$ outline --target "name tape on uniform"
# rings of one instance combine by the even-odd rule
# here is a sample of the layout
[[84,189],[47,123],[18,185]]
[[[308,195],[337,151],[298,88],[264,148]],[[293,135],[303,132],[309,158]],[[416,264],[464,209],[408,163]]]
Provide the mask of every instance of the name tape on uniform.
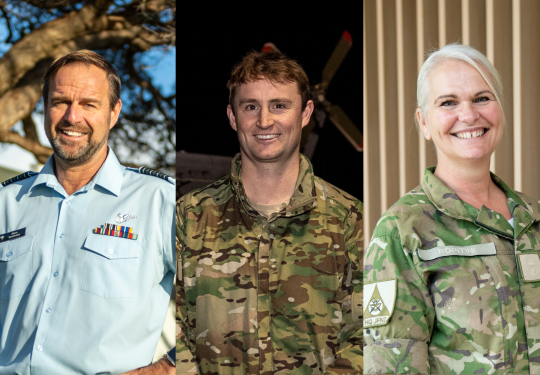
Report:
[[379,326],[382,326],[388,324],[394,311],[395,303],[397,295],[397,279],[392,279],[390,280],[380,281],[364,284],[363,297],[363,303],[365,307],[363,316],[364,318],[364,328]]
[[519,254],[519,258],[520,266],[524,282],[531,282],[540,281],[540,260],[539,255],[535,253],[529,254]]
[[22,237],[24,237],[26,233],[26,228],[22,228],[8,233],[2,234],[0,234],[0,243],[3,242],[13,240]]
[[471,256],[494,255],[497,253],[494,243],[489,243],[485,244],[481,244],[468,246],[443,246],[425,250],[418,249],[418,254],[419,258],[425,261],[436,259],[441,257],[452,256]]

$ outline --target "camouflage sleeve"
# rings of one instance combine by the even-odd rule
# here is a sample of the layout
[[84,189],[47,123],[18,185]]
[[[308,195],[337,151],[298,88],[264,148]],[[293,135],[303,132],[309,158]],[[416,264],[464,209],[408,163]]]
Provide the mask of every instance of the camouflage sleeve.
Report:
[[339,347],[336,354],[336,359],[333,364],[329,365],[324,373],[326,375],[362,374],[363,360],[362,309],[362,266],[363,244],[363,212],[362,203],[358,202],[353,210],[352,209],[347,221],[349,225],[345,232],[346,248],[349,260],[349,265],[342,282],[342,288],[348,292],[342,303],[342,330],[339,337]]
[[195,359],[193,354],[194,352],[190,347],[189,343],[185,335],[187,324],[185,318],[186,314],[185,307],[185,295],[183,286],[184,284],[182,274],[182,259],[181,255],[183,239],[185,235],[185,230],[183,217],[180,213],[180,205],[181,201],[178,201],[176,211],[176,257],[177,261],[176,296],[176,329],[177,333],[176,338],[176,367],[177,374],[186,375],[198,375]]
[[364,303],[366,307],[364,311],[365,374],[386,374],[431,373],[428,358],[428,346],[431,336],[435,318],[435,314],[427,285],[417,272],[412,255],[403,245],[395,227],[391,234],[378,234],[376,228],[364,259]]

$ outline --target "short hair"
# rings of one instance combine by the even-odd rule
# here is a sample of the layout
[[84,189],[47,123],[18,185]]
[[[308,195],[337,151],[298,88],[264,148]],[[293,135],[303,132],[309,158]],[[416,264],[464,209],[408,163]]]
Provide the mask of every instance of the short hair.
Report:
[[83,49],[68,54],[55,60],[46,72],[43,78],[44,84],[42,92],[43,101],[46,108],[49,94],[50,81],[55,77],[59,70],[63,67],[71,64],[80,63],[88,66],[93,65],[103,70],[106,74],[109,85],[109,102],[111,111],[114,108],[120,98],[121,80],[112,64],[106,59],[100,55],[90,50]]
[[[455,60],[467,63],[476,69],[484,79],[493,93],[502,110],[503,118],[505,122],[503,95],[503,88],[500,76],[498,72],[485,55],[472,47],[459,44],[448,44],[439,50],[432,52],[423,64],[419,72],[417,83],[417,108],[419,108],[422,115],[425,119],[430,93],[430,75],[438,65],[447,60]],[[418,120],[415,115],[415,119],[418,126]]]
[[289,83],[296,82],[302,99],[302,110],[304,110],[310,97],[310,91],[309,80],[303,68],[294,60],[289,58],[282,53],[274,51],[268,52],[260,52],[252,51],[245,56],[233,69],[229,80],[227,86],[230,92],[229,103],[234,110],[233,104],[237,87],[244,84],[264,79],[279,83]]

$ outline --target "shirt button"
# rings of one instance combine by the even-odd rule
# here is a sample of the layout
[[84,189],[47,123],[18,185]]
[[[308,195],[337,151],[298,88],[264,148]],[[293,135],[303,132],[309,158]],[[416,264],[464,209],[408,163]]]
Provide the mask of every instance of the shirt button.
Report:
[[108,250],[109,254],[113,254],[114,250],[112,249],[110,249]]
[[47,308],[46,312],[49,313],[53,310],[49,307],[50,308]]
[[38,345],[37,348],[38,351],[42,351],[42,349],[43,349],[41,345]]
[[64,232],[63,234],[62,232],[59,237],[61,239],[63,239],[65,236]]
[[68,200],[67,199],[66,204],[70,205],[72,203],[70,202],[72,201]]
[[58,275],[58,272],[56,272],[52,275],[55,277],[59,276]]
[[12,252],[11,251],[7,253],[6,256],[8,257],[12,256]]

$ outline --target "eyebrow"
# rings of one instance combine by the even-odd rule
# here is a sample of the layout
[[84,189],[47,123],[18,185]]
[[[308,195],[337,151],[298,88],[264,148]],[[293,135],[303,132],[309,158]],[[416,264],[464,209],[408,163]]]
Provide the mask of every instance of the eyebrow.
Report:
[[[272,99],[268,102],[273,103],[292,103],[293,101],[289,99],[285,98],[274,98],[276,99]],[[259,101],[255,99],[242,99],[239,101],[239,105],[250,103],[258,103]]]
[[[97,98],[87,97],[82,97],[84,98],[80,98],[79,102],[90,103],[99,103],[103,102],[101,100]],[[62,95],[55,95],[53,94],[50,99],[53,100],[69,100],[71,99],[66,96]]]
[[[434,102],[435,103],[441,99],[448,98],[457,98],[457,96],[453,94],[446,94],[438,97]],[[487,93],[494,94],[489,90],[484,90],[475,94],[474,97],[476,97],[482,94]]]

